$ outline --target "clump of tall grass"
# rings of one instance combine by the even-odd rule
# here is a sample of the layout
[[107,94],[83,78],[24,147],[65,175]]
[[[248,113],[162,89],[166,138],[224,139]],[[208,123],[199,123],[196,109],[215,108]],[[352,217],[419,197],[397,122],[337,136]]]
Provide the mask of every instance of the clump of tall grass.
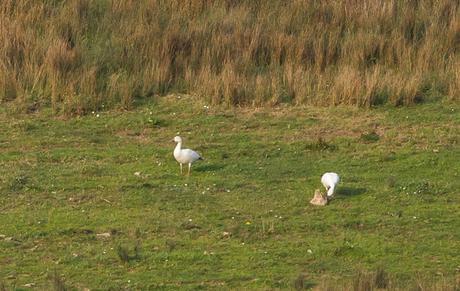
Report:
[[153,0],[125,1],[95,0],[43,1],[5,0],[0,2],[0,102],[11,102],[18,108],[29,108],[30,104],[49,105],[58,113],[79,114],[105,106],[131,107],[135,99],[176,92],[190,93],[211,103],[225,103],[231,105],[261,105],[282,103],[326,105],[342,104],[368,106],[386,103],[404,105],[440,98],[460,99],[459,51],[460,45],[460,2],[448,0],[430,1],[389,0],[341,1],[271,1]]
[[50,280],[51,278],[52,284],[52,289],[55,291],[65,291],[70,289],[66,286],[65,279],[58,273],[59,272],[55,269],[53,273],[49,275]]
[[[385,269],[380,267],[374,272],[367,272],[359,269],[353,276],[353,278],[336,280],[338,279],[325,278],[314,287],[313,290],[320,291],[348,290],[359,291],[386,290],[396,291],[411,290],[457,291],[460,286],[460,282],[459,279],[447,279],[442,277],[438,277],[417,275],[412,278],[402,280],[393,275],[387,273]],[[297,286],[300,276],[295,282],[296,286]]]

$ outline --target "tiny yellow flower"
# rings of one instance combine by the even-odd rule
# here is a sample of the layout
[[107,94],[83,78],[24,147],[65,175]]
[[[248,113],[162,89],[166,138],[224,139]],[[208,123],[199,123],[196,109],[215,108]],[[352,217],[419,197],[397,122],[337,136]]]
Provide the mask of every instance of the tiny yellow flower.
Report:
[[245,221],[247,222],[244,224],[249,225],[252,223],[250,221]]

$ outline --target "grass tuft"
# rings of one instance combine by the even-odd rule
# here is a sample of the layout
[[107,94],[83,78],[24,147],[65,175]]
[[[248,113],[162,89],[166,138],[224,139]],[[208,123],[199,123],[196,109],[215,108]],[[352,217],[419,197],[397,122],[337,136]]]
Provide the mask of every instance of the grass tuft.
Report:
[[52,276],[53,288],[54,291],[65,291],[69,289],[67,288],[63,277],[62,277],[58,274],[57,270],[55,270]]
[[10,192],[14,192],[22,190],[26,188],[28,183],[30,180],[30,176],[26,173],[22,171],[20,171],[17,173],[12,177],[10,179],[8,183],[8,189]]
[[[118,257],[123,263],[128,263],[131,261],[135,260],[139,260],[141,257],[141,244],[139,240],[137,240],[134,245],[132,252],[130,251],[128,247],[122,245],[118,245],[116,249]],[[130,254],[133,253],[132,255]]]
[[370,143],[371,142],[375,142],[379,140],[380,138],[380,137],[375,131],[371,131],[371,132],[361,134],[361,137],[360,137],[362,141]]
[[311,142],[306,144],[305,147],[306,150],[315,151],[334,151],[338,149],[337,146],[327,141],[321,137],[318,137],[316,141],[315,142]]
[[379,267],[375,273],[374,278],[374,284],[377,288],[382,289],[383,289],[387,288],[388,284],[388,275],[384,269],[385,268]]
[[298,276],[294,281],[294,289],[297,290],[304,290],[307,286],[306,281],[305,283],[306,277],[307,276],[303,273],[302,273],[298,275]]
[[127,247],[120,245],[118,246],[117,247],[117,254],[120,260],[125,263],[128,263],[130,260],[129,252]]

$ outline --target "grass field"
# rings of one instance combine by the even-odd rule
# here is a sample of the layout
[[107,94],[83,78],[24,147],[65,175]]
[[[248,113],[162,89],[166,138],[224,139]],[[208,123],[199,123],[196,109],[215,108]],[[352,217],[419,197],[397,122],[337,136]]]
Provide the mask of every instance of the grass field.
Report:
[[134,0],[124,1],[102,0],[1,0],[0,5],[0,102],[14,102],[18,111],[25,112],[50,107],[59,115],[84,115],[103,106],[130,108],[137,99],[180,92],[195,95],[207,103],[243,106],[263,106],[284,103],[308,105],[353,105],[361,108],[384,104],[409,105],[436,100],[460,100],[460,1],[446,0],[311,0],[295,1],[273,0]]
[[[55,117],[49,109],[29,115],[13,115],[2,108],[0,114],[0,290],[45,289],[99,290],[194,289],[272,289],[315,288],[322,290],[348,289],[365,290],[367,286],[421,290],[452,290],[459,288],[460,262],[459,252],[460,232],[459,160],[460,104],[440,102],[402,108],[385,106],[370,110],[347,107],[279,107],[259,109],[243,109],[211,106],[186,96],[170,96],[136,106],[132,111],[105,111],[74,118]],[[320,175],[327,170],[341,174],[342,180],[335,199],[326,207],[315,207],[309,204],[315,189],[320,187]],[[178,165],[172,157],[173,137],[180,132],[186,146],[198,151],[205,159],[193,165],[191,177],[180,175]]]

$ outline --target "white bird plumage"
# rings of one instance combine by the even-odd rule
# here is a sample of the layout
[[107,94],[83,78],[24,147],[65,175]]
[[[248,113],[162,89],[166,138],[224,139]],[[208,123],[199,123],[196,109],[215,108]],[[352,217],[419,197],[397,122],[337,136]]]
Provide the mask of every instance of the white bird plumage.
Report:
[[184,164],[188,164],[188,175],[190,174],[191,168],[192,163],[196,161],[197,160],[202,159],[200,155],[194,151],[190,149],[182,149],[182,140],[180,136],[176,136],[173,141],[177,143],[173,153],[174,157],[176,160],[180,165],[180,171],[182,175],[182,165]]
[[340,181],[340,178],[338,174],[336,173],[330,172],[326,172],[328,173],[323,174],[321,178],[321,181],[324,187],[326,188],[327,194],[328,197],[332,197],[334,193],[335,189],[337,185]]

